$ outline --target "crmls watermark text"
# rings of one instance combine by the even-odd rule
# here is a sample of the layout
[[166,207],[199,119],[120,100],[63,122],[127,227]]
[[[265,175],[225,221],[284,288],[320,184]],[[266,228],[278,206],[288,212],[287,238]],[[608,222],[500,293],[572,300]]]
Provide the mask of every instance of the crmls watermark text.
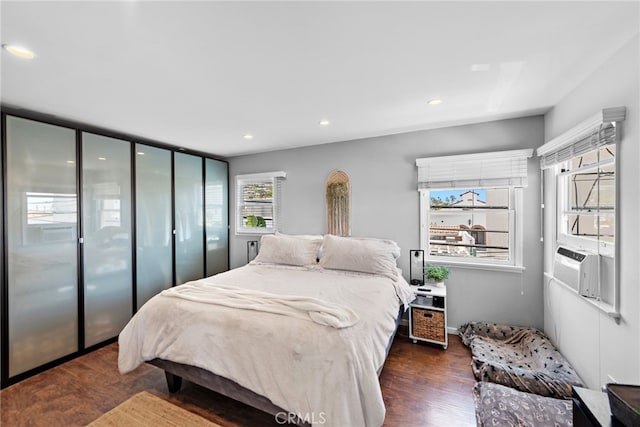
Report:
[[326,420],[324,412],[314,413],[316,412],[301,414],[303,413],[287,412],[279,412],[275,414],[275,419],[278,424],[294,424],[305,423],[313,425],[320,425],[325,424]]

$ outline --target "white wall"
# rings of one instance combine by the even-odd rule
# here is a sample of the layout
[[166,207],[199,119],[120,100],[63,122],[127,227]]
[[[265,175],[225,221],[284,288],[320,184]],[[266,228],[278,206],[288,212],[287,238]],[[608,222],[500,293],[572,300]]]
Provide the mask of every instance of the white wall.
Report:
[[[349,173],[352,187],[352,235],[388,238],[397,241],[403,251],[398,263],[408,280],[409,273],[408,250],[419,248],[419,197],[417,189],[417,175],[415,158],[538,147],[543,143],[543,116],[523,118],[401,134],[229,158],[231,184],[237,174],[283,170],[288,174],[283,186],[283,232],[324,234],[326,230],[324,187],[327,176],[335,168]],[[522,325],[530,325],[543,328],[542,293],[542,245],[540,241],[540,209],[539,168],[537,159],[529,159],[529,186],[525,191],[525,243],[524,250],[526,271],[522,273],[500,272],[453,268],[448,281],[448,326],[454,328],[469,320],[483,320]],[[235,235],[234,225],[235,211],[235,194],[230,194],[231,224],[230,260],[232,268],[246,263],[246,241],[254,239]]]
[[[550,140],[592,115],[602,108],[622,106],[627,107],[627,117],[622,126],[623,137],[616,150],[621,162],[617,172],[620,189],[619,209],[621,220],[617,227],[616,237],[620,243],[619,264],[620,290],[622,320],[619,324],[587,303],[580,297],[553,283],[545,285],[544,329],[572,364],[589,387],[596,389],[610,381],[608,375],[619,382],[640,384],[640,231],[639,225],[640,211],[640,150],[639,145],[640,130],[639,42],[636,36],[563,100],[545,115],[545,141]],[[554,246],[555,224],[553,182],[548,173],[545,177],[545,205],[545,271],[550,272]]]

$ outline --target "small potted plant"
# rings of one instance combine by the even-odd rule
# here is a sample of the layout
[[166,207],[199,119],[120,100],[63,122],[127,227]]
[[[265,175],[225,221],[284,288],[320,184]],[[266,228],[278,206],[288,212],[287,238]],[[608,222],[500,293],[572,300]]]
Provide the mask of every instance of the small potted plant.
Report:
[[447,266],[426,265],[424,272],[426,279],[435,282],[435,285],[439,287],[444,287],[444,280],[448,278],[449,270]]

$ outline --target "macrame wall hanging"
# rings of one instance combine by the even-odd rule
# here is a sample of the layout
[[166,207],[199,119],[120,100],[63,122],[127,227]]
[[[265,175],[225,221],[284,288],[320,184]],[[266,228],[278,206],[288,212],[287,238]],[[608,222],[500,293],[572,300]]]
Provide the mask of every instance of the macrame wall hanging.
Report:
[[328,234],[343,236],[350,236],[350,183],[348,175],[342,171],[334,171],[329,174],[326,183],[327,219],[327,230]]

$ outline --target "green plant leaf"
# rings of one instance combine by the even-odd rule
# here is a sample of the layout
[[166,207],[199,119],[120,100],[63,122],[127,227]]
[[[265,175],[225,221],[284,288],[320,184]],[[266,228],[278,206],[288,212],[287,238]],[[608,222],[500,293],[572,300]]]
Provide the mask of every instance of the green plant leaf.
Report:
[[447,279],[449,275],[449,271],[448,267],[444,266],[427,265],[424,270],[424,274],[426,278],[434,281],[439,282]]

